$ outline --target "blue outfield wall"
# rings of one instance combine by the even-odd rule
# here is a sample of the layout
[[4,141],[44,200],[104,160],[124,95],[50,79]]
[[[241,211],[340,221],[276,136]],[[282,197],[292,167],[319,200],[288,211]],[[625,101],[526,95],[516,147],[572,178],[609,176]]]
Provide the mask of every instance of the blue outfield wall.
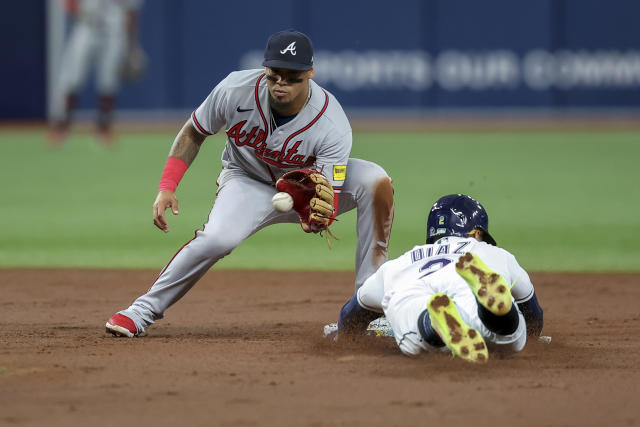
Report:
[[0,119],[42,118],[46,113],[46,92],[45,9],[43,0],[22,0],[0,2]]
[[[141,82],[123,88],[119,107],[129,110],[190,110],[198,105],[218,81],[232,70],[259,66],[268,35],[281,29],[295,28],[308,34],[315,44],[316,80],[335,94],[347,109],[373,108],[406,110],[507,108],[516,107],[553,109],[594,108],[640,108],[640,2],[635,0],[493,0],[482,2],[468,0],[336,1],[282,0],[275,5],[253,0],[227,3],[209,0],[146,0],[141,17],[142,43],[150,58],[149,72]],[[93,89],[88,86],[81,100],[81,107],[93,109]]]
[[334,93],[346,108],[411,109],[497,107],[597,107],[640,107],[640,26],[636,23],[640,12],[640,2],[632,0],[494,0],[487,2],[464,0],[407,0],[391,3],[384,1],[281,1],[275,9],[255,0],[240,4],[190,0],[179,2],[171,0],[146,1],[143,13],[143,41],[152,61],[152,69],[145,81],[123,93],[123,107],[139,108],[191,109],[198,105],[215,84],[232,70],[259,66],[268,34],[292,27],[307,33],[312,38],[316,52],[316,80]]

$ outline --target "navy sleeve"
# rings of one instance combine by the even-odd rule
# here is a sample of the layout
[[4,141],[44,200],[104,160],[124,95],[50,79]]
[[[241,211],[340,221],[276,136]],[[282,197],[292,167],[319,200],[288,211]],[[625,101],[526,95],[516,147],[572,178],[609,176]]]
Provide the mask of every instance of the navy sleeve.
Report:
[[543,327],[543,311],[538,302],[536,294],[534,292],[531,298],[524,302],[518,304],[519,309],[523,314],[527,327],[527,335],[534,335],[538,336],[541,334]]
[[357,291],[348,302],[342,307],[338,323],[338,334],[349,334],[364,333],[371,321],[379,318],[382,314],[362,308],[357,300]]

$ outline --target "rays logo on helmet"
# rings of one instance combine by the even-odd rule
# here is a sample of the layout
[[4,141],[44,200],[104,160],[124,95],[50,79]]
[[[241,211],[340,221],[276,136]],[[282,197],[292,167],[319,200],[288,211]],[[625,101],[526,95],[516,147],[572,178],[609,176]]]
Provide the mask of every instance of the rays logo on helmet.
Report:
[[296,43],[295,41],[291,43],[284,49],[279,52],[284,55],[286,52],[290,52],[294,57],[297,53],[296,52]]
[[[496,245],[495,239],[489,234],[488,220],[488,216],[484,208],[481,204],[471,197],[463,194],[451,194],[442,197],[435,202],[430,211],[427,220],[427,227],[431,233],[427,236],[427,243],[434,243],[439,237],[446,236],[451,236],[468,237],[470,232],[476,228],[483,231],[482,240],[492,245]],[[435,229],[435,233],[431,232],[432,227]]]

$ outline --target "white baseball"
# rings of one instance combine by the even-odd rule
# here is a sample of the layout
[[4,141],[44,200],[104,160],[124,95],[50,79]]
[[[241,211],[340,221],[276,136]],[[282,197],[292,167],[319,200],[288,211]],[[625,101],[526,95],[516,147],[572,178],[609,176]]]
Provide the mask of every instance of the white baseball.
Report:
[[278,192],[273,196],[272,200],[273,208],[279,212],[286,212],[292,209],[293,205],[293,199],[288,193],[284,192]]

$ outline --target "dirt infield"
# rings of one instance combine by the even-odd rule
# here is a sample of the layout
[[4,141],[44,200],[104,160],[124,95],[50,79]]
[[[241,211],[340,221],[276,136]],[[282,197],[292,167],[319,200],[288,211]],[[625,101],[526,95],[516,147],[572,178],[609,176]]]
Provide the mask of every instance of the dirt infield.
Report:
[[475,366],[444,355],[427,355],[413,360],[400,354],[392,340],[380,338],[334,343],[321,338],[322,325],[336,319],[338,311],[352,291],[353,273],[324,273],[212,271],[141,339],[116,339],[104,333],[104,323],[112,313],[128,304],[154,280],[157,271],[31,270],[8,269],[0,271],[0,426],[99,426],[186,426],[213,425],[236,426],[494,426],[640,426],[640,275],[532,274],[545,314],[545,334],[554,337],[550,345],[531,341],[522,353],[508,359],[492,358],[487,365]]

